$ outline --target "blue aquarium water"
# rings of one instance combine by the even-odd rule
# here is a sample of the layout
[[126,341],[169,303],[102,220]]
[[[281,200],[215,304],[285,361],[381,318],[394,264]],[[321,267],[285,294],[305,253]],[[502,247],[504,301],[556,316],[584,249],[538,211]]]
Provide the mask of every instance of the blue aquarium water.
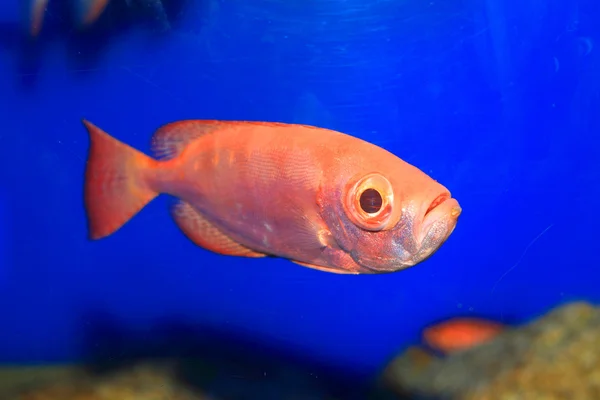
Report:
[[[112,1],[99,19],[85,30],[77,29],[63,1],[49,1],[42,30],[35,40],[28,38],[20,2],[2,2],[0,10],[0,136],[3,149],[0,164],[0,362],[51,362],[83,359],[100,352],[114,358],[175,343],[183,354],[195,346],[251,348],[350,373],[373,374],[401,349],[417,341],[424,325],[459,315],[474,315],[512,323],[525,321],[568,299],[600,300],[599,212],[600,200],[600,51],[600,11],[592,0],[562,1],[350,1],[212,0],[164,1],[162,9],[148,0]],[[178,229],[168,214],[169,197],[158,197],[112,237],[89,241],[83,198],[83,175],[90,141],[80,119],[86,118],[121,140],[148,154],[152,132],[163,124],[184,119],[216,119],[294,122],[339,130],[386,148],[448,187],[464,209],[452,236],[431,258],[413,268],[392,274],[352,276],[315,271],[278,258],[258,259],[221,256],[195,246]]]

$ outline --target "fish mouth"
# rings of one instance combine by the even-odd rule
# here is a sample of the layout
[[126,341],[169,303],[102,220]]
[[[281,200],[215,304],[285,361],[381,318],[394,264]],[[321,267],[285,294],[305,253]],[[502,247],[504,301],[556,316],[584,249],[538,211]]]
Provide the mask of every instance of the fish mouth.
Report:
[[350,253],[355,262],[360,266],[359,274],[381,274],[392,273],[412,267],[418,263],[412,253],[403,248],[403,247],[400,243],[394,242],[393,244],[394,248],[386,255],[376,254],[365,255],[358,252],[353,251]]
[[462,210],[457,200],[451,197],[449,193],[443,193],[434,199],[429,205],[420,223],[418,223],[418,212],[408,212],[405,216],[407,225],[412,227],[414,222],[414,234],[402,235],[393,240],[385,250],[377,254],[371,254],[355,250],[350,253],[355,262],[360,265],[360,274],[376,274],[391,273],[410,268],[424,261],[433,255],[440,246],[445,242],[456,227],[457,220]]
[[463,211],[457,200],[451,197],[449,193],[444,193],[436,198],[430,205],[424,216],[420,231],[417,237],[419,245],[419,251],[414,255],[412,260],[415,264],[423,261],[431,256],[449,237],[454,230],[456,226],[458,218]]
[[428,232],[435,223],[441,219],[446,220],[455,224],[462,211],[462,209],[457,200],[451,197],[450,193],[443,193],[434,199],[428,208],[423,219],[423,231]]

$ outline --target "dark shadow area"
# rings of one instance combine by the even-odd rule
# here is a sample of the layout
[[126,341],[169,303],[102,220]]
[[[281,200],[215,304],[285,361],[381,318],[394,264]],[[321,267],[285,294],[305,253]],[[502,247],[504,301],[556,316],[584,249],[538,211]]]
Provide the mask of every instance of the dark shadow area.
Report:
[[108,315],[101,313],[93,313],[85,317],[87,330],[84,334],[86,369],[95,376],[101,376],[130,368],[145,361],[168,360],[175,363],[177,377],[185,386],[195,388],[200,392],[208,394],[219,400],[272,399],[399,399],[399,397],[375,388],[370,378],[327,367],[313,357],[282,352],[276,345],[267,346],[240,333],[193,325],[175,320],[158,322],[150,335],[125,331]]
[[111,0],[99,19],[89,26],[78,27],[75,12],[72,1],[49,1],[41,31],[37,37],[30,37],[28,30],[28,11],[24,6],[21,15],[21,21],[8,23],[0,23],[0,45],[14,53],[17,82],[25,88],[32,88],[36,82],[36,78],[44,59],[51,56],[45,53],[51,43],[66,41],[70,67],[75,70],[91,70],[103,56],[108,47],[135,29],[143,27],[151,33],[149,40],[154,42],[168,36],[172,29],[177,26],[178,20],[184,13],[185,0]]

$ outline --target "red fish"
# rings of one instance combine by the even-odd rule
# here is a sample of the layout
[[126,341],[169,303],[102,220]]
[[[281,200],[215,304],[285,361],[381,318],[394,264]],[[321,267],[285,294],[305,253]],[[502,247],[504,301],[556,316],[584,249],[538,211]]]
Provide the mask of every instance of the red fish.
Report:
[[340,132],[309,126],[281,123],[189,120],[167,124],[158,129],[152,138],[152,147],[156,158],[152,158],[110,136],[99,128],[84,120],[91,142],[86,170],[85,197],[91,239],[100,239],[115,232],[161,192],[180,199],[172,210],[173,219],[186,236],[197,245],[220,254],[250,257],[279,256],[308,267],[330,272],[352,274],[393,272],[415,265],[434,253],[454,229],[462,209],[446,188],[415,167],[377,146]]
[[470,318],[456,318],[430,327],[424,330],[423,335],[424,342],[430,347],[443,353],[447,354],[468,349],[492,340],[498,335],[506,329],[504,325],[499,323],[482,319]]

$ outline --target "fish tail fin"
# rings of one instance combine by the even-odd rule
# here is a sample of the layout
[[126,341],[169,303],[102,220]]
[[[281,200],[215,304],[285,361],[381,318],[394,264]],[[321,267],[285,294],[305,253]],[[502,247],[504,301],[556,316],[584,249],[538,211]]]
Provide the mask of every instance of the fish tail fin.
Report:
[[119,229],[145,206],[159,194],[149,183],[148,174],[159,162],[137,150],[119,141],[88,121],[82,120],[88,131],[90,139],[90,146],[86,168],[85,177],[84,199],[88,218],[89,235],[91,239],[99,239],[110,235]]

